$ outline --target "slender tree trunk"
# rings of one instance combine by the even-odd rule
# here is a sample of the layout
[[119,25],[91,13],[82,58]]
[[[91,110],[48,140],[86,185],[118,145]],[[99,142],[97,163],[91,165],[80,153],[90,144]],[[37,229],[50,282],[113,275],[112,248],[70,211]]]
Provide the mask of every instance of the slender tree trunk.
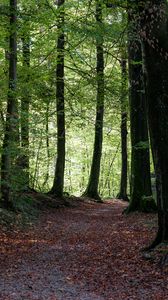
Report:
[[13,188],[12,183],[12,176],[14,164],[16,160],[17,155],[18,137],[18,114],[17,110],[16,89],[16,84],[17,76],[16,78],[17,62],[17,38],[16,34],[17,28],[16,29],[17,15],[17,0],[10,0],[10,25],[9,48],[9,52],[10,56],[9,61],[9,83],[7,103],[7,108],[5,130],[3,144],[3,149],[1,161],[1,190],[2,200],[6,208],[8,208],[12,205],[10,196]]
[[64,14],[65,16],[64,8],[64,4],[65,0],[58,0],[58,7],[59,11],[58,22],[58,30],[57,51],[57,55],[56,78],[56,98],[57,120],[57,156],[53,186],[50,192],[56,196],[61,197],[63,196],[64,180],[65,158],[65,121],[64,98],[64,46],[65,42],[64,35]]
[[[103,37],[100,35],[97,39],[96,43],[97,57],[97,103],[96,112],[95,133],[94,148],[93,153],[92,162],[89,180],[86,190],[83,195],[89,197],[93,198],[100,201],[101,200],[98,192],[98,188],[100,171],[100,167],[102,151],[103,131],[103,126],[104,104],[104,58],[103,41]],[[96,19],[97,25],[100,29],[102,25],[102,6],[101,2],[98,0],[96,2]]]
[[46,104],[46,115],[45,122],[46,122],[45,126],[46,142],[46,153],[47,157],[46,170],[45,178],[43,184],[42,188],[43,187],[44,189],[47,184],[48,184],[49,176],[50,159],[50,153],[49,136],[49,109],[50,105],[48,104],[50,104],[49,99]]
[[121,97],[121,175],[120,186],[120,190],[117,196],[118,199],[120,199],[128,201],[127,190],[127,72],[126,59],[122,58],[121,63],[121,73],[122,78]]
[[165,241],[168,242],[168,37],[168,6],[167,1],[162,0],[158,1],[148,1],[148,6],[140,7],[140,16],[139,14],[140,25],[139,32],[142,40],[146,74],[147,76],[147,90],[148,94],[147,101],[147,107],[149,124],[151,141],[156,177],[157,198],[158,206],[158,232],[156,238],[151,246],[153,247],[160,243]]
[[[128,48],[129,62],[130,99],[130,112],[131,134],[131,178],[130,199],[130,203],[128,207],[127,212],[136,211],[134,210],[143,211],[150,211],[156,208],[156,206],[152,197],[151,185],[150,170],[149,146],[148,129],[147,123],[146,102],[143,80],[142,57],[141,44],[136,35],[136,31],[133,27],[129,35],[129,44]],[[131,21],[130,26],[134,26]]]
[[26,33],[23,38],[22,40],[23,46],[23,60],[24,78],[24,82],[25,82],[23,95],[21,101],[21,140],[22,154],[20,158],[20,166],[22,167],[24,179],[23,180],[23,184],[25,188],[29,188],[29,112],[30,96],[29,85],[30,73],[29,75],[30,67],[30,38],[28,33]]

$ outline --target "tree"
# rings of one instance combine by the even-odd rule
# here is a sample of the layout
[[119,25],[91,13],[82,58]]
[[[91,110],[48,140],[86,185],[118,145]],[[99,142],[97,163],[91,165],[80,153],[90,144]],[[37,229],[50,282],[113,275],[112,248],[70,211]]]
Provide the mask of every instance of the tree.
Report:
[[156,178],[157,199],[158,209],[158,230],[156,238],[150,247],[153,247],[160,243],[168,240],[168,124],[167,120],[168,112],[168,41],[167,37],[168,35],[168,6],[167,1],[163,0],[156,1],[156,0],[146,2],[138,2],[139,6],[135,13],[135,18],[138,22],[138,31],[140,35],[143,47],[143,51],[146,75],[147,79],[147,107],[150,135],[151,142]]
[[29,22],[25,22],[27,26],[24,29],[22,40],[23,62],[23,68],[24,88],[22,97],[21,102],[21,142],[22,152],[20,159],[20,164],[22,168],[22,170],[24,170],[23,176],[24,176],[23,184],[27,189],[29,186],[29,116],[30,94],[29,87],[30,75],[30,35],[28,27],[29,27]]
[[127,62],[125,57],[122,57],[120,62],[121,66],[121,160],[122,158],[121,165],[121,173],[120,186],[120,190],[117,196],[118,199],[120,199],[128,201],[127,190],[127,142]]
[[9,15],[10,21],[9,32],[10,30],[9,37],[9,80],[7,102],[7,107],[5,129],[3,143],[3,149],[1,161],[1,188],[2,200],[6,208],[8,208],[12,205],[11,202],[11,197],[12,189],[17,187],[14,187],[14,180],[16,176],[15,170],[18,146],[19,141],[18,120],[18,114],[16,89],[17,73],[17,37],[16,33],[17,29],[17,0],[10,0],[10,5],[9,9],[10,11]]
[[100,165],[102,152],[103,130],[103,126],[104,104],[104,59],[103,40],[102,31],[101,33],[102,27],[102,5],[101,1],[97,0],[96,1],[96,19],[97,27],[100,33],[101,34],[96,37],[96,49],[97,55],[96,53],[97,61],[96,71],[97,73],[97,103],[96,110],[95,133],[94,148],[93,153],[92,162],[88,185],[84,194],[85,196],[93,198],[100,201],[100,197],[98,193],[98,189],[100,170]]
[[141,44],[136,33],[136,28],[135,30],[131,14],[129,15],[130,21],[130,25],[128,50],[129,72],[130,92],[129,96],[130,102],[130,115],[131,137],[131,176],[130,199],[130,203],[127,209],[127,212],[136,211],[134,210],[143,211],[149,211],[155,209],[155,204],[152,195],[151,185],[150,170],[149,144],[148,129],[147,121],[146,104],[146,99],[144,82],[142,64],[142,57]]
[[65,45],[64,28],[64,6],[65,0],[58,0],[58,8],[59,12],[58,19],[58,23],[57,27],[58,29],[57,50],[57,54],[56,77],[56,99],[57,121],[57,157],[55,169],[55,173],[54,180],[52,188],[50,192],[56,196],[62,197],[63,195],[64,180],[65,158],[65,125],[64,92],[64,49]]

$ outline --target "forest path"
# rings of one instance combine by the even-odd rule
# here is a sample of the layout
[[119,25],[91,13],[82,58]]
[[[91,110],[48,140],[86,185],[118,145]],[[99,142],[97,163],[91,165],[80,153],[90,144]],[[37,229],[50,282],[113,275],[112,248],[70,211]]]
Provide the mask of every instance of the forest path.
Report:
[[37,224],[32,226],[26,231],[0,232],[0,248],[1,252],[0,257],[0,300],[107,300],[128,300],[135,299],[137,300],[168,299],[168,276],[166,269],[162,270],[158,262],[157,258],[148,259],[143,257],[140,249],[145,246],[154,238],[156,230],[156,216],[149,214],[139,214],[135,213],[128,216],[122,215],[122,211],[126,205],[123,201],[113,200],[103,204],[87,203],[80,203],[78,207],[53,210],[49,210],[41,214]]

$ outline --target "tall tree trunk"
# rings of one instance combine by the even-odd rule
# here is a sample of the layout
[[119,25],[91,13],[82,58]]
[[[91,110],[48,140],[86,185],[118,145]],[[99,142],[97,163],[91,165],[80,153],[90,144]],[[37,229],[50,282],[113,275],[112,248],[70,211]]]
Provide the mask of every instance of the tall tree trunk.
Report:
[[127,190],[127,67],[126,60],[127,59],[123,58],[121,60],[121,77],[122,82],[121,91],[121,175],[120,186],[120,190],[117,196],[118,199],[120,199],[128,201]]
[[64,98],[64,49],[65,45],[64,32],[64,18],[65,14],[64,9],[64,4],[65,0],[58,0],[58,7],[59,11],[58,22],[58,30],[57,51],[57,55],[56,78],[56,98],[57,120],[57,157],[55,169],[55,174],[54,179],[53,186],[50,192],[56,196],[63,197],[64,180],[65,158],[65,121]]
[[151,141],[156,177],[157,198],[158,206],[158,232],[156,238],[151,246],[152,248],[161,242],[168,241],[168,37],[168,5],[166,0],[155,1],[148,1],[146,5],[140,7],[140,12],[138,22],[140,19],[140,25],[139,32],[142,40],[146,73],[147,77],[147,90],[148,94],[147,101],[147,107],[149,124]]
[[24,78],[24,82],[26,83],[24,86],[24,93],[21,100],[21,140],[22,154],[20,158],[20,164],[24,172],[23,173],[24,178],[23,180],[23,184],[25,188],[29,188],[29,109],[30,99],[29,82],[30,76],[29,72],[30,66],[30,38],[28,33],[25,33],[23,39],[22,38],[23,48],[23,60]]
[[143,79],[142,58],[141,44],[137,37],[136,31],[133,23],[131,18],[130,26],[131,30],[129,33],[129,43],[128,47],[129,65],[130,96],[129,94],[130,102],[131,144],[131,176],[130,199],[130,203],[128,207],[127,212],[136,211],[150,211],[156,208],[152,195],[151,187],[150,168],[149,147],[148,128],[147,123],[146,102]]
[[[83,195],[89,197],[93,198],[100,201],[101,199],[98,192],[98,188],[100,171],[100,167],[102,151],[103,131],[103,126],[104,104],[104,61],[103,38],[101,34],[102,34],[100,29],[100,36],[98,36],[96,41],[97,61],[97,101],[96,113],[95,132],[94,148],[93,153],[92,162],[88,185]],[[96,0],[96,20],[98,28],[101,29],[102,23],[102,5],[100,1]]]
[[50,153],[49,136],[49,108],[50,104],[49,99],[46,104],[45,122],[45,127],[46,143],[46,151],[47,159],[46,168],[46,172],[44,180],[42,187],[42,188],[46,188],[46,185],[48,185],[49,175],[50,159]]
[[17,110],[16,87],[16,83],[17,77],[16,73],[17,67],[17,38],[16,34],[17,28],[16,24],[17,22],[17,0],[10,0],[10,25],[9,48],[9,52],[10,56],[9,61],[9,84],[7,102],[7,108],[5,130],[3,144],[3,149],[1,161],[1,188],[2,200],[6,208],[9,208],[11,205],[11,198],[10,196],[14,187],[12,185],[14,164],[16,160],[17,155],[18,137],[18,114]]

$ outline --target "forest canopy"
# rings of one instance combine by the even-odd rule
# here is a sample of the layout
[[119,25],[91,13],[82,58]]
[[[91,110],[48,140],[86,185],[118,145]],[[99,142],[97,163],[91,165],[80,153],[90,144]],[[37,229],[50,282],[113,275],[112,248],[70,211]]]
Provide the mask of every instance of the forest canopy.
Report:
[[[126,37],[126,22],[122,16],[120,9],[110,10],[103,4],[103,23],[99,29],[94,19],[95,3],[92,1],[86,5],[81,1],[68,1],[64,3],[66,14],[64,23],[65,39],[65,48],[64,52],[65,58],[65,88],[66,142],[65,183],[65,192],[79,195],[85,190],[90,169],[92,155],[95,117],[96,103],[96,39],[103,35],[104,44],[105,78],[105,86],[104,95],[105,99],[104,126],[104,138],[99,189],[102,196],[110,197],[116,195],[119,189],[120,167],[120,93],[121,87],[120,80],[121,74],[120,65],[121,53]],[[54,163],[57,151],[56,146],[57,131],[56,126],[55,88],[56,80],[55,73],[57,54],[56,43],[58,36],[58,28],[57,21],[59,13],[58,7],[51,1],[42,1],[36,3],[22,1],[18,3],[17,12],[17,87],[15,93],[19,115],[18,123],[22,115],[24,123],[29,123],[29,167],[30,185],[34,188],[45,192],[51,187],[54,175]],[[9,11],[8,2],[1,6],[2,11],[1,36],[1,124],[5,123],[9,54],[9,18],[5,10]],[[29,108],[29,112],[22,112],[23,98],[29,98]],[[1,125],[1,135],[3,138],[3,129]],[[26,45],[22,44],[27,38]]]

